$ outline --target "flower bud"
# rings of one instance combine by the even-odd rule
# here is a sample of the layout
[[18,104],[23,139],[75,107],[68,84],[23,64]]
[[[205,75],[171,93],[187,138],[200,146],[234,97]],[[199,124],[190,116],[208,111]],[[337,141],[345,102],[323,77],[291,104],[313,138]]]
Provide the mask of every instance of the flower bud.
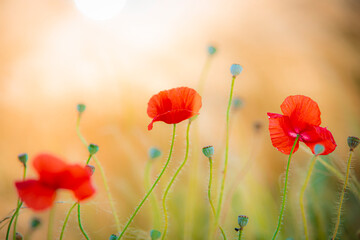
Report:
[[87,168],[90,172],[92,176],[93,175],[95,171],[95,167],[92,165],[87,164],[85,167],[86,167],[86,170]]
[[210,46],[209,45],[208,50],[209,55],[212,55],[216,53],[216,48],[214,46]]
[[152,159],[159,158],[157,157],[161,156],[161,151],[157,148],[153,147],[149,149],[149,158]]
[[238,223],[240,227],[240,229],[242,229],[247,225],[248,221],[248,217],[244,215],[240,215],[239,217],[238,215]]
[[353,136],[350,136],[347,138],[347,142],[350,149],[350,151],[352,151],[357,147],[360,142],[360,139],[357,137]]
[[208,146],[206,146],[202,148],[202,151],[205,156],[209,158],[211,158],[213,156],[214,152],[214,147],[210,145]]
[[18,240],[23,240],[23,237],[20,233],[16,232],[15,239]]
[[238,64],[233,64],[232,66],[231,64],[230,71],[231,73],[234,77],[238,75],[242,72],[243,69],[242,66],[241,66]]
[[84,112],[86,108],[86,105],[82,104],[78,104],[77,107],[77,111],[80,113]]
[[41,221],[39,218],[35,217],[33,217],[30,222],[30,228],[33,230],[35,230],[39,225],[40,227]]
[[325,147],[321,144],[316,144],[314,148],[314,151],[315,155],[319,155],[323,153],[325,151]]
[[109,239],[110,240],[117,240],[118,236],[114,234],[112,234]]
[[99,148],[99,146],[95,144],[91,144],[88,146],[88,150],[91,156],[92,155],[93,155],[98,152]]
[[21,163],[23,163],[23,164],[25,168],[28,160],[28,154],[24,153],[19,155],[18,154],[18,158]]
[[161,232],[157,231],[159,230],[154,230],[154,229],[150,231],[150,234],[151,240],[156,240],[160,238],[161,236]]

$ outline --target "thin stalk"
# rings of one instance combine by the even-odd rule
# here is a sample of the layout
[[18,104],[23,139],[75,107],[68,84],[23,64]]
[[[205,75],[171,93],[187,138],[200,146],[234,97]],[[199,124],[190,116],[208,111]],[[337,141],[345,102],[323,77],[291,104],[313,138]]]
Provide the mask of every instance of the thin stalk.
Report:
[[82,224],[81,223],[81,218],[80,207],[80,203],[77,203],[78,207],[78,224],[81,231],[84,237],[88,240],[90,240],[83,228]]
[[173,126],[173,129],[172,138],[169,155],[167,161],[164,166],[161,172],[155,181],[152,186],[146,194],[145,196],[140,203],[136,208],[133,214],[130,218],[122,231],[117,239],[118,240],[122,239],[121,238],[125,233],[129,225],[130,225],[137,213],[140,209],[146,200],[152,192],[155,187],[161,178],[165,171],[170,161],[173,149],[175,139],[176,125],[175,123]]
[[[208,197],[209,201],[214,217],[216,216],[216,213],[214,205],[212,201],[211,195],[212,179],[212,171],[213,167],[212,166],[212,157],[209,157],[209,165],[210,171],[209,176],[208,193]],[[224,240],[226,240],[227,239],[225,234],[221,226],[219,226],[219,228],[222,234]],[[210,231],[210,235],[211,233],[213,231]],[[212,236],[211,237],[212,239]]]
[[[93,156],[93,158],[100,172],[104,185],[105,189],[111,208],[112,214],[114,217],[117,229],[117,231],[121,231],[120,222],[115,206],[112,195],[110,191],[109,185],[108,185],[105,173],[103,168],[100,162],[96,156]],[[79,113],[77,120],[76,127],[76,131],[79,138],[83,144],[86,148],[88,147],[88,143],[87,142],[81,133],[80,128],[81,113],[80,115]]]
[[298,142],[300,135],[297,135],[297,136],[292,147],[291,151],[289,155],[286,171],[285,182],[284,187],[282,204],[277,227],[272,239],[272,240],[276,239],[276,237],[280,229],[284,211],[286,202],[287,188],[288,179],[290,164],[293,152]]
[[316,162],[317,156],[315,154],[311,161],[310,166],[308,170],[306,178],[301,190],[299,198],[300,207],[302,216],[304,231],[305,239],[308,240],[309,238],[309,236],[307,226],[307,222],[305,212],[304,201],[304,197],[305,191],[309,182],[314,166]]
[[345,178],[344,186],[342,190],[342,195],[341,193],[339,208],[337,214],[337,220],[335,226],[334,232],[332,236],[332,239],[335,240],[336,238],[337,232],[339,227],[341,214],[342,205],[344,200],[344,196],[345,194],[348,181],[350,170],[351,161],[353,153],[353,151],[350,151],[349,157],[347,165],[346,177]]
[[[155,194],[154,194],[150,196],[151,206],[152,212],[153,210],[153,225],[154,225],[153,229],[159,229],[160,227],[160,216],[158,202]],[[145,189],[146,190],[150,189],[151,185],[150,184],[150,177],[151,169],[153,161],[152,159],[149,159],[146,164],[145,169],[144,179],[145,179],[144,183]]]
[[243,229],[241,228],[240,227],[239,233],[238,240],[241,240],[242,236]]
[[55,213],[55,206],[54,204],[50,210],[49,215],[48,229],[47,236],[47,240],[49,240],[53,239],[52,237],[53,229],[53,225]]
[[176,178],[179,173],[182,169],[186,163],[188,158],[189,150],[189,134],[190,126],[192,121],[190,119],[187,126],[186,135],[186,148],[185,157],[183,161],[179,167],[170,181],[164,193],[162,200],[163,209],[164,213],[165,223],[164,228],[161,239],[164,240],[166,236],[167,232],[168,224],[168,215],[166,205],[166,199],[170,189]]
[[74,208],[78,203],[74,203],[69,210],[64,221],[61,232],[59,240],[62,240],[65,229],[71,213]]
[[220,192],[215,220],[215,225],[217,226],[219,222],[220,215],[222,204],[223,197],[224,193],[225,183],[227,172],[228,159],[229,145],[229,134],[230,112],[233,94],[233,90],[236,77],[237,76],[233,76],[232,79],[230,91],[230,95],[227,109],[226,120],[226,130],[225,149],[225,157],[224,164],[223,177],[222,179]]
[[6,235],[6,240],[8,240],[9,239],[10,231],[12,223],[15,218],[15,217],[18,213],[23,203],[23,202],[20,201],[20,198],[18,201],[18,204],[16,209],[9,222],[9,223]]

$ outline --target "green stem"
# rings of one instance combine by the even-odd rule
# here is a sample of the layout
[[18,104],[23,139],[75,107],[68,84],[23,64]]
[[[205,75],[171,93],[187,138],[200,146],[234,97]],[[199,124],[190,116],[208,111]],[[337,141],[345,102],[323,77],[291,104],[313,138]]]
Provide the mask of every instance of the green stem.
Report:
[[164,240],[166,236],[167,232],[168,224],[168,215],[166,205],[166,199],[170,189],[176,178],[179,173],[182,169],[186,163],[188,158],[189,150],[189,134],[190,126],[192,121],[190,119],[187,126],[186,135],[186,148],[185,157],[183,161],[179,167],[170,181],[164,193],[162,200],[162,204],[164,213],[165,223],[164,228],[161,239]]
[[242,236],[243,229],[241,228],[240,227],[239,233],[238,240],[241,240]]
[[176,125],[175,123],[173,126],[173,129],[172,138],[169,155],[167,161],[164,166],[161,172],[155,181],[152,186],[146,194],[145,196],[140,203],[136,208],[133,214],[130,218],[122,231],[117,239],[118,240],[122,239],[121,238],[125,233],[129,225],[130,225],[137,213],[140,209],[146,200],[152,192],[155,187],[161,178],[165,171],[170,161],[173,149],[175,139]]
[[[93,158],[100,172],[104,185],[105,189],[111,208],[112,213],[114,217],[117,229],[117,231],[121,231],[120,223],[119,218],[117,214],[115,206],[112,195],[110,191],[109,185],[108,185],[105,173],[103,168],[100,162],[96,156],[93,156]],[[76,127],[76,131],[79,138],[83,144],[86,148],[88,147],[88,143],[87,142],[81,133],[80,128],[80,126],[81,114],[79,114],[77,120]]]
[[55,206],[54,204],[50,210],[49,215],[48,229],[47,238],[49,240],[53,239],[52,236],[53,230],[53,226],[55,211]]
[[220,215],[222,204],[223,197],[224,193],[225,183],[227,172],[228,159],[229,145],[229,128],[230,112],[232,100],[234,84],[235,82],[236,76],[233,76],[232,79],[230,91],[230,95],[227,109],[226,120],[226,135],[225,144],[226,142],[225,149],[225,155],[224,166],[223,177],[222,179],[220,192],[215,220],[215,225],[217,226],[219,222]]
[[[20,199],[18,199],[17,207],[9,222],[9,223],[6,236],[6,240],[8,240],[9,239],[10,231],[12,223],[15,218],[15,217],[18,213],[23,203],[23,202],[20,201]],[[15,231],[15,233],[14,236],[16,233]]]
[[[209,201],[214,217],[216,216],[216,213],[214,205],[212,201],[211,195],[212,181],[212,157],[209,157],[209,166],[210,170],[209,177],[208,194],[208,197]],[[226,240],[227,239],[225,234],[221,226],[219,226],[219,228],[222,234],[224,240]],[[210,233],[212,232],[211,230]]]
[[[153,229],[159,229],[160,227],[160,216],[158,202],[155,194],[154,194],[150,196],[151,206],[151,208],[153,212],[153,225],[154,225]],[[150,188],[150,176],[153,159],[149,159],[146,164],[144,177],[145,181],[144,182],[145,190],[151,189]]]
[[307,222],[305,212],[304,201],[304,197],[305,191],[309,182],[314,166],[316,162],[317,155],[314,155],[314,156],[311,161],[310,166],[308,170],[306,178],[301,190],[299,198],[300,207],[302,216],[304,231],[305,239],[308,240],[309,238],[307,226]]
[[78,203],[74,203],[69,210],[64,221],[61,232],[59,240],[62,240],[65,229],[71,213],[74,208]]
[[[16,230],[18,218],[20,209],[23,203],[22,203],[20,199],[20,197],[17,202],[17,212],[16,210],[13,216],[14,217],[15,215],[13,230],[13,240],[16,240]],[[27,171],[27,167],[25,163],[24,165],[23,176],[23,181],[25,180]],[[11,221],[9,224],[9,229],[11,226]],[[21,202],[21,204],[19,203]]]
[[93,154],[90,154],[87,161],[86,160],[86,165],[88,165],[91,159],[92,155]]
[[300,135],[297,135],[297,136],[292,147],[291,151],[289,155],[286,171],[285,182],[284,187],[282,204],[277,227],[272,239],[272,240],[276,239],[276,237],[280,229],[280,228],[282,221],[284,211],[286,202],[287,188],[288,179],[290,164],[292,156],[293,153],[295,148],[298,143],[298,142]]
[[84,237],[88,240],[90,240],[83,228],[81,222],[81,218],[80,207],[80,203],[77,203],[78,207],[78,224],[81,231]]
[[334,232],[332,238],[334,240],[336,239],[336,237],[338,229],[340,222],[341,213],[342,205],[344,200],[344,196],[345,194],[348,181],[350,169],[351,161],[353,153],[353,151],[350,151],[349,157],[347,165],[347,169],[346,174],[344,186],[342,190],[342,193],[340,198],[340,202],[337,214],[337,220],[335,226]]

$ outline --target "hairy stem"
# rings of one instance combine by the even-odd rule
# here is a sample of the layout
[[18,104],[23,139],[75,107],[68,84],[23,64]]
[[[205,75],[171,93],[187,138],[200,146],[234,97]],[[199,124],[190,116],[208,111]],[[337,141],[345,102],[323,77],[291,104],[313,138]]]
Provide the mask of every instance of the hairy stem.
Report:
[[172,138],[169,155],[167,161],[158,177],[157,178],[150,189],[148,191],[145,196],[140,203],[136,208],[133,214],[130,218],[122,231],[117,239],[118,240],[122,239],[121,238],[125,233],[129,225],[130,225],[137,213],[140,209],[146,200],[152,192],[155,187],[161,178],[165,171],[170,161],[173,149],[175,139],[176,125],[175,123],[173,126],[173,129]]
[[[151,208],[153,212],[153,229],[159,229],[160,227],[160,216],[158,202],[155,194],[152,194],[150,197],[151,204]],[[149,188],[151,187],[150,182],[151,168],[153,164],[152,163],[152,159],[149,159],[145,167],[144,182],[145,190],[151,189]]]
[[84,237],[88,240],[90,240],[83,228],[82,224],[81,223],[81,218],[80,207],[80,203],[77,203],[78,207],[78,224],[81,231]]
[[292,155],[296,146],[298,143],[298,142],[300,135],[297,135],[297,136],[292,147],[291,151],[289,155],[286,171],[285,182],[284,187],[282,204],[278,221],[277,227],[274,234],[272,240],[276,239],[277,235],[279,232],[281,225],[284,211],[286,202],[287,188],[288,179],[289,171]]
[[337,239],[336,238],[337,232],[339,227],[341,215],[342,205],[343,203],[346,190],[349,176],[350,170],[351,161],[353,153],[353,151],[350,151],[349,157],[347,165],[347,168],[345,180],[341,195],[340,200],[339,206],[337,214],[337,218],[334,231],[332,237],[333,240]]
[[71,213],[74,208],[78,203],[74,203],[69,210],[65,218],[62,228],[60,235],[60,236],[59,240],[62,240],[65,230],[67,223],[69,219]]
[[301,190],[299,198],[300,207],[302,216],[304,231],[305,239],[308,240],[309,238],[309,236],[307,226],[307,222],[305,212],[304,201],[304,197],[305,191],[309,182],[314,166],[316,162],[317,155],[314,155],[314,156],[311,161],[310,166],[308,170],[306,178]]

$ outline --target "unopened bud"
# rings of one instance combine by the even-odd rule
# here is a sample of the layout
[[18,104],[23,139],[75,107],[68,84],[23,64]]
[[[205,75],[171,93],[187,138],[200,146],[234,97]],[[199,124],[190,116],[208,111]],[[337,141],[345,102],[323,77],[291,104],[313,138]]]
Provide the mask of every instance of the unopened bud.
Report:
[[203,147],[202,150],[203,153],[206,157],[211,158],[213,156],[214,152],[214,147],[210,145],[209,146]]
[[350,151],[352,151],[359,145],[360,141],[360,139],[357,137],[353,136],[349,136],[347,139],[347,142],[350,149]]
[[152,159],[159,158],[157,157],[161,156],[161,151],[157,148],[153,147],[149,149],[149,158]]
[[119,237],[117,235],[113,234],[112,234],[109,239],[110,240],[115,240]]
[[235,76],[239,75],[242,71],[243,70],[242,66],[241,66],[238,64],[233,64],[232,66],[231,64],[230,71],[233,76]]
[[84,166],[90,171],[91,175],[93,175],[95,171],[95,167],[92,165],[91,165],[87,164],[89,165]]
[[86,108],[86,105],[84,104],[78,104],[77,107],[77,111],[80,113],[84,112]]
[[23,163],[23,164],[25,168],[28,160],[28,154],[24,153],[19,155],[18,154],[18,158],[21,163]]
[[40,227],[41,221],[39,218],[35,217],[34,216],[31,220],[30,224],[30,228],[33,230],[35,230],[39,225]]
[[214,46],[210,46],[209,45],[208,50],[209,55],[212,55],[216,53],[216,48]]
[[95,144],[91,144],[88,146],[88,150],[91,156],[92,155],[93,155],[98,152],[99,148],[99,146]]
[[161,236],[161,232],[157,230],[154,230],[154,229],[150,231],[150,234],[151,240],[156,240],[160,238]]

